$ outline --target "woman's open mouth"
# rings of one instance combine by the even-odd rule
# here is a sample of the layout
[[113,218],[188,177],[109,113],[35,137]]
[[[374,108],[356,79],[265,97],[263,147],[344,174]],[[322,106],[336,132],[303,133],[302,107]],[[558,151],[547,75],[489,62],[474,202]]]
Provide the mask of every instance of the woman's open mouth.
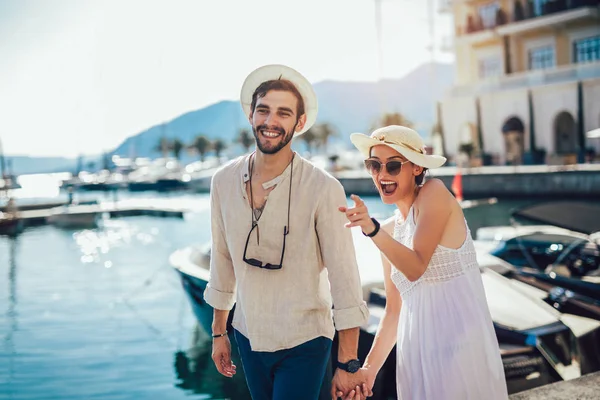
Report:
[[383,180],[379,182],[381,189],[382,193],[386,196],[390,196],[394,194],[398,186],[396,182],[392,181],[383,181]]

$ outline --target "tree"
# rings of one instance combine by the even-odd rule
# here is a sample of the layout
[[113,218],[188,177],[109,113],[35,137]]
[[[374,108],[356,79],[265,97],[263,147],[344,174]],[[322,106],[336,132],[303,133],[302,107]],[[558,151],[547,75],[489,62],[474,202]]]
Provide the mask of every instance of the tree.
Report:
[[471,143],[461,143],[459,147],[459,152],[462,153],[466,154],[469,158],[469,160],[472,156],[474,149],[474,145]]
[[398,125],[413,128],[414,124],[398,111],[394,113],[386,113],[382,116],[380,121],[381,123],[380,127],[392,125]]
[[204,157],[206,153],[210,150],[211,144],[210,140],[205,136],[201,134],[197,136],[196,137],[191,146],[191,148],[199,154],[201,162],[202,161],[204,161]]
[[179,160],[181,152],[185,146],[184,147],[184,143],[179,139],[177,138],[172,141],[172,142],[170,146],[171,149],[175,158]]
[[161,153],[163,158],[167,158],[170,150],[170,145],[169,140],[165,137],[164,136],[160,138],[159,142],[155,148],[155,150]]
[[318,139],[317,127],[313,126],[301,135],[300,134],[299,139],[303,140],[305,143],[310,153],[312,154],[314,149],[314,146]]
[[110,170],[111,162],[111,158],[110,158],[108,153],[106,152],[104,152],[102,156],[102,168],[105,170]]
[[218,158],[220,157],[223,150],[227,147],[225,142],[221,139],[216,139],[212,144],[212,146],[214,150],[217,157]]
[[246,153],[248,153],[250,148],[254,143],[254,138],[250,131],[249,130],[244,128],[239,131],[239,134],[237,138],[236,137],[236,142],[240,143],[243,147]]
[[318,145],[323,147],[327,152],[327,146],[329,138],[337,135],[336,131],[331,125],[327,123],[317,125],[318,141]]

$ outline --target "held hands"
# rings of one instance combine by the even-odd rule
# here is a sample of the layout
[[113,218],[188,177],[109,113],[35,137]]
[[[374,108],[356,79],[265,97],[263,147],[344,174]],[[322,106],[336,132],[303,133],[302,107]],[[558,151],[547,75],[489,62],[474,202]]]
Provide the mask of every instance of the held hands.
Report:
[[347,218],[349,222],[345,224],[345,227],[350,228],[357,226],[360,226],[364,234],[371,234],[376,228],[375,224],[372,221],[367,208],[363,200],[359,196],[355,195],[350,195],[355,204],[354,207],[350,208],[343,206],[339,207],[339,211],[345,213]]
[[212,354],[212,358],[217,369],[219,373],[227,377],[231,378],[236,372],[236,366],[232,363],[231,358],[231,346],[230,341],[228,336],[224,336],[217,338],[213,339]]
[[355,373],[349,373],[343,370],[337,369],[333,378],[331,392],[332,400],[336,400],[341,397],[344,400],[363,400],[373,395],[372,389],[374,384],[375,377],[371,377],[368,370],[364,368],[362,368]]

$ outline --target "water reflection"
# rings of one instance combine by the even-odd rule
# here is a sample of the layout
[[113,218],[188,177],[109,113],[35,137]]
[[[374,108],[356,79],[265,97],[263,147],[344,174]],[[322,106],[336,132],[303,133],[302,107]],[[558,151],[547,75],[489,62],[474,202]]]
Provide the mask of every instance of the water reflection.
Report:
[[8,356],[8,375],[7,380],[9,393],[9,398],[12,398],[12,384],[15,373],[15,366],[14,359],[16,355],[16,347],[14,341],[14,333],[18,330],[17,307],[17,269],[16,256],[18,241],[17,237],[9,239],[9,246],[8,299],[8,306],[6,314],[9,326],[8,331],[4,339],[4,354]]
[[206,394],[214,398],[243,399],[250,399],[250,395],[245,382],[245,378],[237,348],[232,347],[232,359],[237,368],[236,374],[232,379],[226,378],[219,374],[213,363],[211,356],[211,349],[210,337],[198,324],[194,329],[192,343],[191,347],[186,351],[179,350],[174,355],[174,366],[176,377],[178,381],[175,386],[181,389],[197,394]]

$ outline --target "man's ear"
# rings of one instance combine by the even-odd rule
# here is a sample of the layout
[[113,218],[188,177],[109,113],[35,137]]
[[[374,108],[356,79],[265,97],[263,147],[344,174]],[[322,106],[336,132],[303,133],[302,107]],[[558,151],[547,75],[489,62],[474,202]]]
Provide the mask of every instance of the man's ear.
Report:
[[248,120],[251,126],[252,126],[253,112],[254,111],[251,111],[248,116]]
[[296,126],[295,132],[299,132],[302,131],[306,123],[306,118],[307,120],[306,114],[303,114],[298,120],[298,122]]

